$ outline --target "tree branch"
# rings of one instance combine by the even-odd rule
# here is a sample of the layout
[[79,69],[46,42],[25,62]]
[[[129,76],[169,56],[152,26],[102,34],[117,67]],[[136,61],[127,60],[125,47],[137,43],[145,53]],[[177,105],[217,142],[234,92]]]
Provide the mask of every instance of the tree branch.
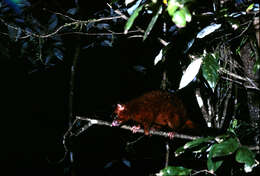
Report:
[[[101,120],[93,119],[77,116],[76,117],[77,120],[87,121],[89,123],[80,129],[80,131],[75,135],[78,135],[84,131],[86,130],[93,125],[99,125],[108,126],[112,127],[112,123],[105,121]],[[199,138],[199,136],[192,136],[183,134],[175,133],[174,134],[174,138],[176,138],[192,140]],[[159,131],[150,131],[150,135],[154,135],[161,136],[169,138],[168,133],[169,132]],[[119,127],[119,128],[131,131],[132,129],[132,127],[131,126],[123,125]],[[138,129],[136,133],[144,133],[144,130],[142,129]]]

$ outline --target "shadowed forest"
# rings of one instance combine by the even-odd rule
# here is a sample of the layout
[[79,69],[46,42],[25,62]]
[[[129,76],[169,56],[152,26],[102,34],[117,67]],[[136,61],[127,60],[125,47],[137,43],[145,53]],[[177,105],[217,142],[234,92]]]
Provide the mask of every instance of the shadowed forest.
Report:
[[254,176],[259,172],[260,112],[259,61],[259,2],[252,0],[102,0],[95,1],[78,0],[0,0],[0,72],[1,160],[1,171],[7,175],[82,176],[155,176],[198,175],[207,176],[236,175]]

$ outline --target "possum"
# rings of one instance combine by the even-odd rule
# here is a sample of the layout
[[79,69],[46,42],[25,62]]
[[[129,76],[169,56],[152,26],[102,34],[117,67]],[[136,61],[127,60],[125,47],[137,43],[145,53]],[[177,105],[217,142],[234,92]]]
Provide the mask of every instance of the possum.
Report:
[[117,126],[121,125],[130,120],[137,122],[139,125],[136,127],[134,126],[132,131],[135,132],[140,128],[140,125],[143,126],[145,135],[149,135],[150,130],[156,130],[164,127],[169,128],[173,130],[173,132],[168,133],[169,137],[173,139],[174,132],[178,132],[184,129],[191,129],[195,128],[196,124],[189,119],[188,113],[181,99],[174,93],[170,93],[166,91],[154,90],[156,91],[151,91],[147,93],[124,104],[118,104],[114,112],[116,115],[116,117],[112,123],[112,126]]

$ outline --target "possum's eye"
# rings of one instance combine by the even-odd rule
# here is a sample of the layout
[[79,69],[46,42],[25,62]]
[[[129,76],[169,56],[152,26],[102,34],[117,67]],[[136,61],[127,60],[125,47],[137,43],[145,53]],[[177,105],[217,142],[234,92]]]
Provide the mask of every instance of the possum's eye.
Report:
[[118,111],[123,111],[125,108],[125,106],[120,104],[117,104],[117,107]]

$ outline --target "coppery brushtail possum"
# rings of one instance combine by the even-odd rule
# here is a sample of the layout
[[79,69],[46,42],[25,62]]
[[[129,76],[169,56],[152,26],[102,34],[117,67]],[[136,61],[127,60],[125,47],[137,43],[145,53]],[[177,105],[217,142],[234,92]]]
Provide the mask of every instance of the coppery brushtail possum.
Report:
[[187,129],[194,129],[198,125],[191,121],[189,117],[188,113],[181,99],[175,93],[171,93],[164,91],[157,90],[155,91],[151,91],[147,93],[124,104],[117,104],[115,111],[116,117],[112,123],[112,126],[118,126],[130,120],[132,120],[138,123],[138,127],[133,127],[133,132],[140,128],[140,124],[144,129],[145,135],[149,135],[150,130],[154,130],[159,129],[163,127],[169,127],[174,131],[169,133],[169,137],[172,138],[174,133],[180,131]]

